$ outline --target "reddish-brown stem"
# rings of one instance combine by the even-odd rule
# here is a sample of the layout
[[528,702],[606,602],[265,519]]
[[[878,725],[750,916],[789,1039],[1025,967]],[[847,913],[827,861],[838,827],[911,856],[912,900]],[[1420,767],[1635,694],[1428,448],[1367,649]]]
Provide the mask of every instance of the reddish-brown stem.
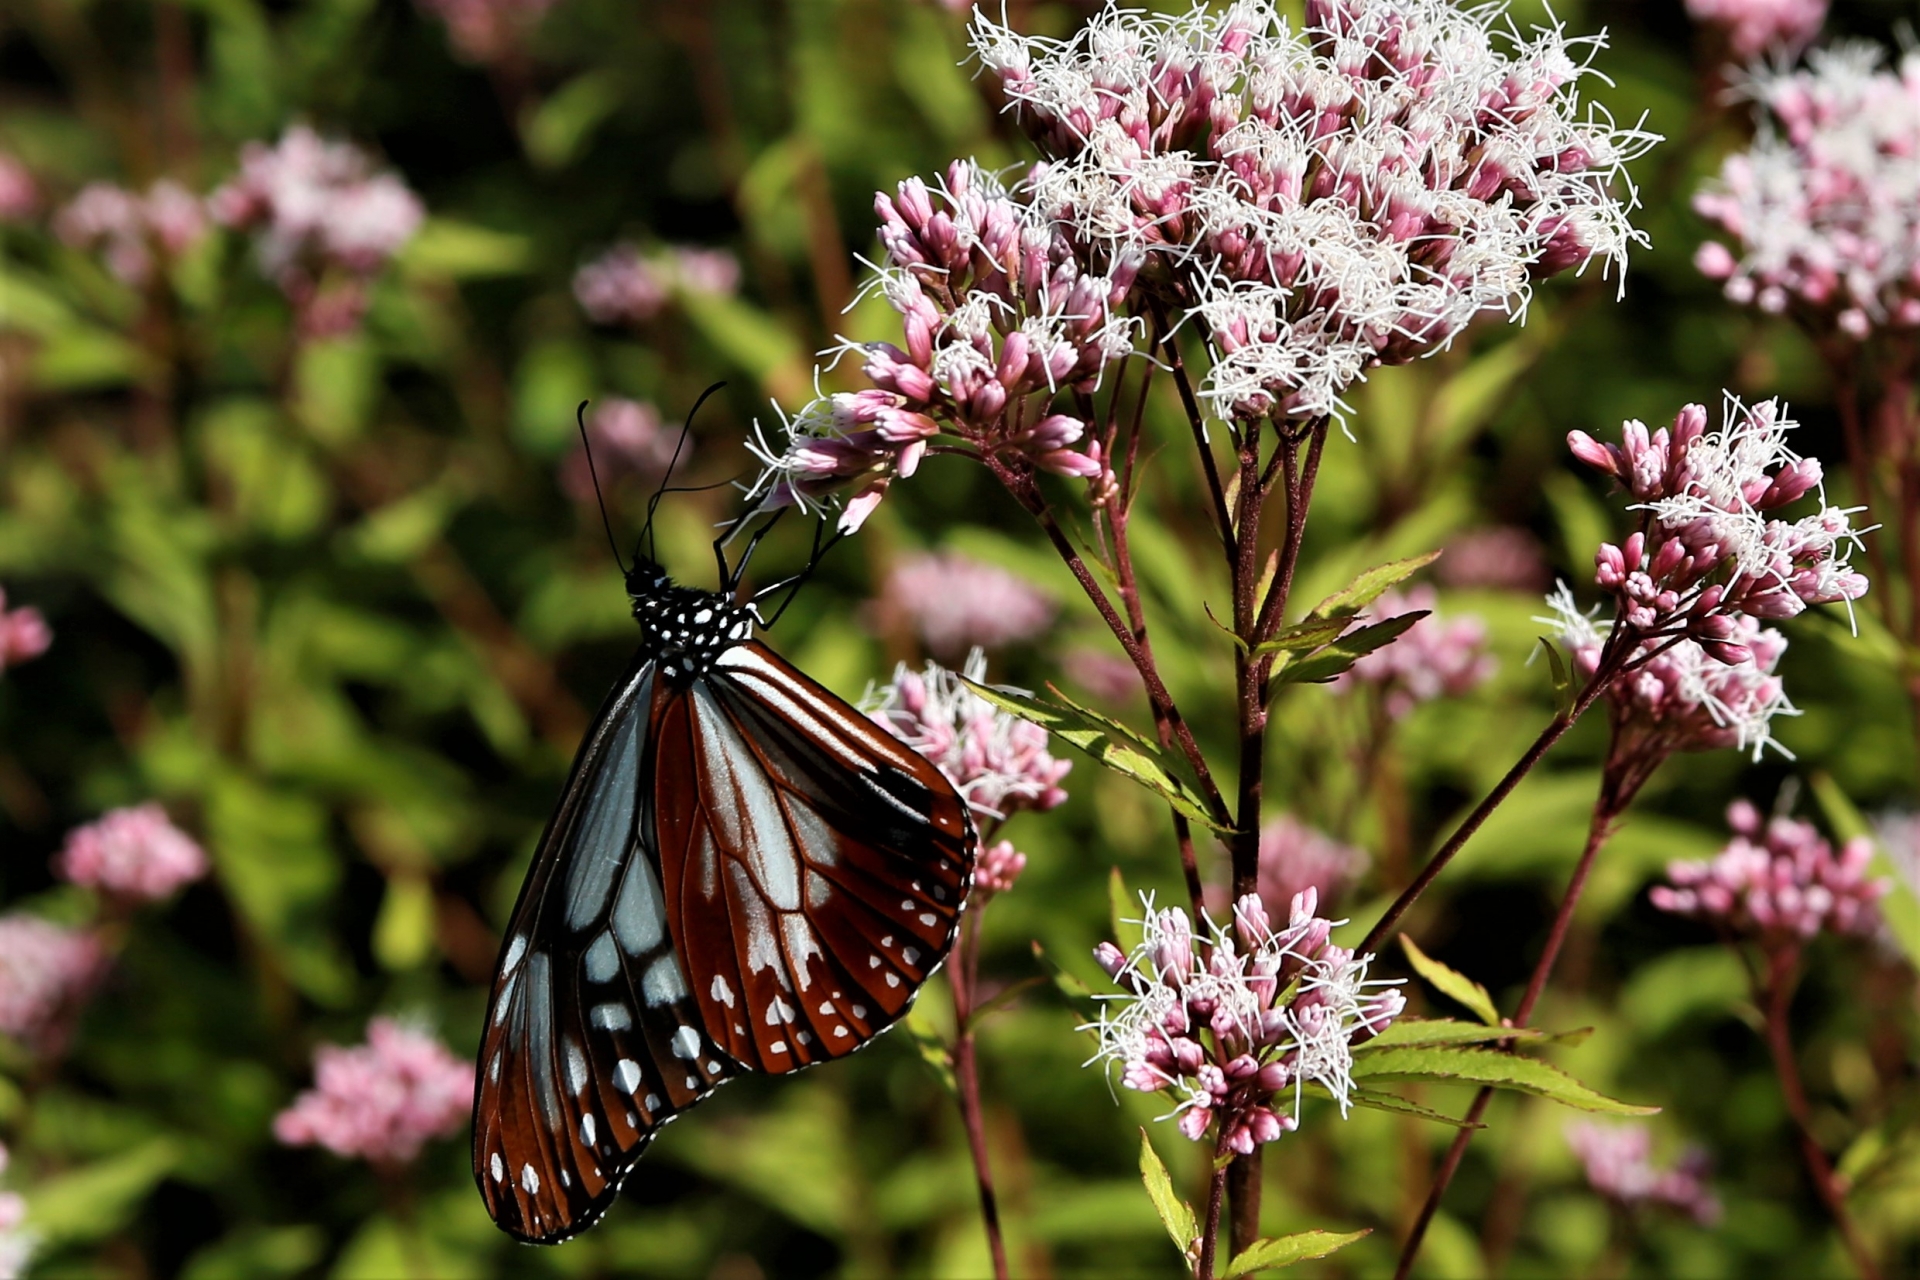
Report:
[[1206,420],[1193,389],[1174,337],[1165,331],[1164,316],[1156,310],[1155,323],[1159,349],[1163,351],[1192,430],[1196,449],[1201,460],[1202,472],[1213,508],[1212,515],[1231,570],[1234,560],[1234,521],[1229,509],[1226,492],[1206,434]]
[[[1564,893],[1546,941],[1511,1023],[1516,1028],[1525,1028],[1544,990],[1569,932],[1575,910],[1597,855],[1614,829],[1616,820],[1652,771],[1641,762],[1618,761],[1619,769],[1609,768],[1593,812],[1586,843]],[[1495,1092],[1486,1086],[1477,1095],[1436,1172],[1426,1198],[1405,1239],[1395,1273],[1395,1280],[1407,1280],[1429,1227]]]
[[[1878,496],[1873,480],[1873,462],[1862,426],[1858,390],[1855,384],[1853,362],[1844,356],[1830,354],[1829,358],[1835,382],[1836,406],[1842,425],[1857,502],[1873,508]],[[1890,583],[1882,534],[1876,531],[1864,536],[1874,582]],[[1890,630],[1899,631],[1896,619],[1892,616],[1893,600],[1891,594],[1883,593],[1882,613]]]
[[996,1280],[1008,1280],[1008,1266],[987,1147],[979,1087],[972,1016],[974,1007],[979,923],[985,903],[976,903],[974,910],[967,913],[955,945],[951,971],[951,983],[956,1022],[956,1038],[952,1053],[957,1097],[975,1172],[985,1232],[988,1238]]
[[1216,1144],[1206,1212],[1206,1218],[1200,1239],[1200,1252],[1196,1273],[1197,1280],[1212,1280],[1215,1264],[1223,1195],[1227,1187],[1229,1167],[1238,1167],[1239,1160],[1232,1166],[1224,1165],[1220,1157],[1224,1149],[1223,1141]]
[[1797,980],[1798,947],[1776,947],[1769,950],[1764,992],[1758,993],[1765,1015],[1765,1036],[1809,1177],[1840,1233],[1847,1250],[1863,1280],[1880,1280],[1880,1271],[1847,1208],[1836,1175],[1813,1130],[1811,1110],[1798,1070],[1788,1014]]

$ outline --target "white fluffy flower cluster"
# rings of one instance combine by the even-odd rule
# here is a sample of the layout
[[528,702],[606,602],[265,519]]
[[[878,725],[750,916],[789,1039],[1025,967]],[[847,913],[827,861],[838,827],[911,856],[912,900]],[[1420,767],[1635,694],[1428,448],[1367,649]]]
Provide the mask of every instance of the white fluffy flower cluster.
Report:
[[1659,139],[1638,128],[1622,129],[1577,91],[1603,38],[1571,39],[1557,25],[1521,35],[1496,3],[1466,10],[1444,0],[1308,0],[1305,24],[1295,27],[1270,0],[1245,0],[1224,9],[1155,15],[1110,6],[1068,41],[1023,36],[979,13],[971,31],[975,49],[1048,159],[1030,178],[1025,193],[1049,220],[1069,227],[1091,257],[1119,262],[1158,253],[1172,266],[1179,309],[1205,324],[1215,361],[1203,391],[1222,416],[1308,418],[1341,412],[1341,393],[1374,365],[1403,362],[1447,344],[1473,317],[1490,310],[1521,314],[1533,280],[1601,258],[1611,265],[1645,237],[1627,221],[1635,199],[1621,167]]

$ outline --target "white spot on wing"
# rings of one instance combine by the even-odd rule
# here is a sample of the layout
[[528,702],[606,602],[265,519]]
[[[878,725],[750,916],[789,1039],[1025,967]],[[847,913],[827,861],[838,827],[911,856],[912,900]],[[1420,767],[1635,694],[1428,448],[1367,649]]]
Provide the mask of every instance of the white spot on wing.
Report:
[[931,927],[938,923],[938,917],[932,913],[921,913],[918,918],[921,924]]
[[500,1152],[494,1152],[490,1159],[490,1169],[492,1178],[497,1182],[504,1181],[504,1164]]
[[606,983],[614,977],[619,967],[619,957],[611,931],[601,935],[588,949],[584,957],[584,969],[589,980],[596,983]]
[[690,1026],[681,1026],[674,1034],[671,1041],[671,1050],[676,1057],[689,1060],[695,1058],[699,1052],[700,1042],[699,1033]]
[[563,1038],[569,1090],[577,1095],[585,1091],[588,1081],[588,1073],[586,1060],[578,1045],[573,1042],[571,1038]]
[[659,1111],[661,1104],[661,1100],[657,1094],[649,1093],[644,1100],[643,1106],[650,1114]]
[[711,998],[722,1003],[729,1008],[734,1007],[735,999],[730,986],[722,975],[715,974],[710,988]]
[[791,1023],[794,1019],[794,1009],[782,999],[777,996],[768,1008],[765,1017],[766,1024],[770,1026],[776,1026],[782,1023]]
[[595,1006],[590,1012],[590,1020],[593,1025],[602,1029],[611,1031],[626,1030],[632,1026],[631,1012],[623,1004],[610,1002]]
[[592,1114],[582,1115],[580,1122],[580,1136],[582,1144],[590,1149],[596,1144],[597,1130],[595,1119]]
[[909,964],[916,964],[919,958],[920,954],[916,948],[911,947],[907,947],[902,950],[902,957],[905,962]]
[[612,915],[612,929],[622,949],[630,955],[638,955],[657,947],[665,935],[665,904],[651,865],[645,857],[633,859],[622,884]]
[[809,956],[825,956],[820,943],[806,916],[797,912],[782,916],[782,929],[786,950],[786,959],[803,991],[810,985],[810,969],[807,961]]
[[[636,1093],[642,1082],[642,1070],[635,1060],[622,1058],[617,1062],[614,1073],[615,1083],[622,1089],[630,1094]],[[649,1110],[653,1109],[650,1103]]]
[[538,1172],[528,1163],[523,1165],[522,1175],[520,1180],[522,1188],[530,1195],[538,1195],[540,1183]]
[[506,974],[512,972],[523,957],[527,948],[527,939],[525,935],[516,935],[512,940],[501,966],[501,973]]
[[670,951],[661,956],[650,965],[643,977],[642,984],[643,993],[649,1008],[664,1005],[686,997],[688,992],[675,955]]

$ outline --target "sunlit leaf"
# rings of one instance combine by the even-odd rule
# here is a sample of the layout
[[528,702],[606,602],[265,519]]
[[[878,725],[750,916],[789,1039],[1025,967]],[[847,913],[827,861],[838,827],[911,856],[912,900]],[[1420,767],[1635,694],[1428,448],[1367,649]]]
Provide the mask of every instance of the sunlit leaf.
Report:
[[1198,1252],[1198,1232],[1193,1211],[1176,1193],[1166,1168],[1154,1150],[1144,1127],[1141,1132],[1140,1170],[1147,1192],[1174,1245],[1191,1264]]
[[1532,1093],[1581,1110],[1625,1116],[1643,1116],[1657,1113],[1659,1108],[1626,1103],[1599,1093],[1556,1068],[1539,1060],[1489,1049],[1443,1046],[1391,1048],[1354,1058],[1353,1079],[1378,1082],[1393,1080],[1449,1080]]
[[1450,967],[1428,956],[1408,934],[1402,933],[1399,939],[1415,971],[1432,986],[1470,1011],[1488,1025],[1498,1025],[1501,1019],[1486,988]]
[[1287,1267],[1303,1261],[1322,1258],[1370,1234],[1370,1229],[1346,1234],[1317,1230],[1307,1231],[1282,1237],[1257,1240],[1236,1256],[1219,1274],[1224,1280]]

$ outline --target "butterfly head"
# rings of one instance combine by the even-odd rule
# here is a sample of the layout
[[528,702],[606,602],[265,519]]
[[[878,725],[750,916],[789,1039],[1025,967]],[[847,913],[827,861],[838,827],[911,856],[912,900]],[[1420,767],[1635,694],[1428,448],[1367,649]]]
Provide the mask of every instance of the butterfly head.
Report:
[[728,649],[751,638],[759,617],[752,602],[736,602],[729,594],[676,585],[660,566],[642,557],[627,575],[627,588],[635,618],[642,630],[642,650],[660,664],[661,674],[679,684],[700,676]]

